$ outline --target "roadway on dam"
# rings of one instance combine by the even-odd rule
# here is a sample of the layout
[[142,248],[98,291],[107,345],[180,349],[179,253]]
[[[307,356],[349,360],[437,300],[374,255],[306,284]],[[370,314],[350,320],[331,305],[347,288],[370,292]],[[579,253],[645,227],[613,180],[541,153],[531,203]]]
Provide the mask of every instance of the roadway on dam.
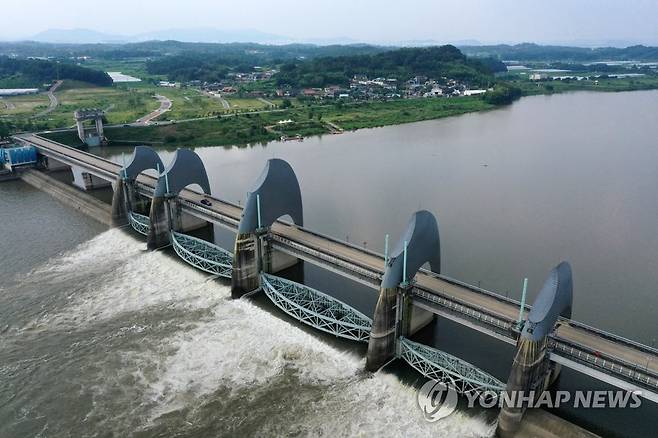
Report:
[[[554,339],[578,346],[583,346],[595,353],[593,358],[587,362],[592,365],[602,357],[613,358],[629,365],[631,369],[644,371],[651,375],[650,386],[658,387],[655,378],[658,374],[658,355],[655,350],[618,337],[600,332],[573,321],[563,320],[556,331]],[[272,226],[272,233],[302,246],[333,257],[362,268],[376,275],[383,273],[383,257],[367,250],[300,228],[280,222]],[[512,323],[518,318],[519,309],[517,303],[500,296],[433,276],[425,272],[419,272],[416,277],[416,286],[439,296],[450,297],[472,308],[479,309],[504,321]],[[83,163],[101,177],[115,179],[121,169],[121,165],[88,153],[57,143],[35,135],[24,135],[20,137],[54,158],[63,157]],[[179,194],[181,201],[192,204],[196,210],[205,211],[228,218],[237,225],[240,219],[242,208],[217,198],[186,189]],[[155,187],[155,178],[142,174],[138,179],[139,183],[149,187]],[[212,206],[205,206],[199,202],[203,199],[210,199]]]

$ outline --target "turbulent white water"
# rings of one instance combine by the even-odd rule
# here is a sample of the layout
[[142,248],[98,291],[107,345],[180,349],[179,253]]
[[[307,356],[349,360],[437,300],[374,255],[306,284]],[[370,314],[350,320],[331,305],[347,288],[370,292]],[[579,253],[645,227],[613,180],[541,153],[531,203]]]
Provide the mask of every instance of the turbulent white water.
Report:
[[[178,430],[192,435],[249,433],[256,434],[419,436],[431,435],[490,436],[495,429],[483,420],[457,413],[437,423],[425,423],[416,404],[416,389],[401,384],[393,375],[364,373],[364,359],[341,351],[246,300],[230,300],[230,288],[162,252],[145,252],[142,243],[118,230],[111,230],[32,271],[28,281],[35,287],[67,291],[56,311],[43,313],[16,335],[17,339],[36,329],[41,335],[49,333],[84,333],[64,351],[54,355],[49,367],[75,367],[81,383],[69,380],[65,385],[79,389],[81,399],[90,399],[81,408],[81,435],[107,430],[120,435],[139,431],[147,435]],[[57,431],[57,418],[48,418],[47,429]]]

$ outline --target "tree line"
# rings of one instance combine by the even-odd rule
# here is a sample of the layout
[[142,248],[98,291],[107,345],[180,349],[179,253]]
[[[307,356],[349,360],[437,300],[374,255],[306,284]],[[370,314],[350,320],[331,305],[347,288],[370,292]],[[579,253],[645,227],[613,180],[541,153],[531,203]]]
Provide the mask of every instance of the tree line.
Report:
[[459,47],[463,52],[470,56],[486,56],[506,60],[531,61],[560,61],[583,62],[606,61],[658,61],[658,47],[651,47],[639,45],[622,48],[607,47],[591,48],[560,46],[544,46],[531,43],[513,45],[469,46]]
[[44,83],[48,83],[62,79],[66,79],[82,81],[94,84],[100,86],[107,86],[112,85],[113,81],[107,73],[101,71],[83,67],[68,63],[37,59],[23,59],[4,56],[0,56],[0,84],[9,87],[17,87],[36,88],[41,87]]
[[283,64],[279,72],[275,77],[278,85],[288,85],[294,87],[321,87],[329,85],[347,85],[355,75],[365,75],[370,78],[379,77],[394,78],[400,81],[405,81],[417,76],[424,76],[435,79],[443,77],[460,80],[475,85],[485,85],[491,81],[493,73],[506,70],[506,66],[499,61],[491,59],[474,59],[466,57],[458,48],[449,45],[435,47],[417,48],[406,48],[379,53],[350,56],[316,58],[308,61],[300,60]]

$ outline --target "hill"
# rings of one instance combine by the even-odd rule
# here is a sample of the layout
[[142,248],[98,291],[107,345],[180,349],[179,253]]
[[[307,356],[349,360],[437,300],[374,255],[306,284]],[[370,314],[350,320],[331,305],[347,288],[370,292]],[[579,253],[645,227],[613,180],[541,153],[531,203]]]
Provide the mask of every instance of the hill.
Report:
[[528,61],[558,61],[581,62],[610,61],[658,61],[658,47],[651,47],[639,45],[622,48],[607,47],[601,48],[592,48],[557,46],[545,46],[529,43],[514,45],[468,46],[461,46],[460,49],[469,56],[485,56],[505,60]]
[[445,46],[421,48],[406,48],[379,53],[349,56],[317,58],[309,61],[297,61],[284,64],[275,78],[278,84],[296,87],[321,87],[329,85],[347,85],[355,75],[365,75],[369,77],[385,77],[405,81],[415,76],[424,76],[437,79],[441,77],[456,79],[475,85],[485,85],[492,80],[492,73],[506,69],[502,63],[488,59],[480,60],[468,58],[458,49],[450,44]]

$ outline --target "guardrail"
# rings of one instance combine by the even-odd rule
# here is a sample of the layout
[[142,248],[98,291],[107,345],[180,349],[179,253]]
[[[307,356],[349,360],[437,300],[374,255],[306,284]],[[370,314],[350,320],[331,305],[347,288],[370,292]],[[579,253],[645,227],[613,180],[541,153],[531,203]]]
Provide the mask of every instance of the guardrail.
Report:
[[328,254],[315,248],[309,246],[292,240],[274,233],[271,233],[268,238],[271,241],[276,242],[275,247],[280,246],[284,246],[284,248],[276,248],[284,251],[289,249],[300,255],[309,255],[316,259],[330,264],[356,274],[365,279],[369,279],[371,284],[378,287],[381,282],[381,274],[337,256]]
[[622,359],[616,358],[608,354],[597,351],[583,345],[561,338],[549,337],[549,346],[554,354],[585,364],[591,367],[600,369],[609,374],[617,376],[624,380],[649,388],[654,391],[658,389],[658,375],[652,371],[637,364],[628,363]]
[[492,313],[470,306],[457,298],[446,295],[441,295],[435,291],[427,291],[414,286],[413,291],[414,296],[437,305],[463,318],[476,321],[482,325],[487,326],[493,331],[513,342],[516,342],[515,327],[515,321],[510,321]]

